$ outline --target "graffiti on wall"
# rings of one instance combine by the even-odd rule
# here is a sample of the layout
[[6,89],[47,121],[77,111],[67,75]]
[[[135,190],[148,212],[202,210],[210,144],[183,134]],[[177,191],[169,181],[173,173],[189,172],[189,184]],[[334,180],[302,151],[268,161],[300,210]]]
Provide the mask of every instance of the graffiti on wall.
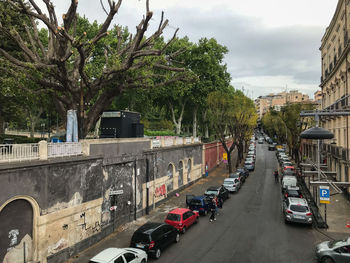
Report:
[[155,191],[155,197],[159,197],[167,195],[166,194],[166,186],[167,185],[163,184],[162,185],[156,188]]
[[8,238],[10,239],[10,243],[9,246],[12,247],[18,244],[18,237],[17,237],[19,234],[19,230],[17,229],[13,229],[9,231]]

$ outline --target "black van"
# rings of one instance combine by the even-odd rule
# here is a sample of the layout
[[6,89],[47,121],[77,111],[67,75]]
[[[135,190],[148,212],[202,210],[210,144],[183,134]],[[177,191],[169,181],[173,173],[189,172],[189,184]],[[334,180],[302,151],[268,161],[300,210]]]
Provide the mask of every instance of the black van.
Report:
[[161,251],[165,248],[173,243],[178,243],[180,238],[179,233],[176,228],[167,224],[163,223],[158,223],[150,222],[145,224],[136,230],[132,236],[130,246],[136,248],[142,249],[146,251],[150,255],[158,259],[161,255]]

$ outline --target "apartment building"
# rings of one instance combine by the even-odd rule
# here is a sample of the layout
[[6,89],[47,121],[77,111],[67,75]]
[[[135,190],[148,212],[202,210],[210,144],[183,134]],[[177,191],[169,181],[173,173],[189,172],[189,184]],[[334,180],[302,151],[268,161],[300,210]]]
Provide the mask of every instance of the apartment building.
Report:
[[[320,47],[322,68],[321,81],[321,110],[343,110],[350,109],[348,100],[350,68],[349,59],[349,52],[350,48],[348,36],[350,25],[350,4],[348,0],[339,0],[333,17],[322,38]],[[334,139],[323,142],[322,149],[322,156],[328,163],[330,170],[337,171],[336,180],[349,182],[349,116],[333,116],[331,117],[322,117],[320,125],[325,128],[334,133]],[[310,156],[316,157],[315,145],[308,141],[306,148],[306,153]]]
[[288,92],[285,91],[280,93],[274,94],[272,93],[268,95],[264,96],[259,96],[255,101],[256,109],[260,120],[262,116],[272,108],[277,111],[280,111],[283,106],[288,102],[289,103],[310,103],[309,96],[305,94],[303,94],[297,90],[292,90]]

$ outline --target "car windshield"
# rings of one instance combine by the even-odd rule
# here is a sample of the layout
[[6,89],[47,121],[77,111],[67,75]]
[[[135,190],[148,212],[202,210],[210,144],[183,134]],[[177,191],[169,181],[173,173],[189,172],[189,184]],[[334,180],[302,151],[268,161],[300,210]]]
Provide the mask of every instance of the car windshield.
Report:
[[208,195],[217,195],[218,192],[215,190],[207,190],[206,193]]
[[233,173],[228,176],[231,178],[239,178],[239,173]]
[[168,214],[166,219],[172,221],[180,221],[180,219],[181,219],[179,214],[176,214],[170,213]]
[[224,180],[224,185],[229,185],[234,184],[234,180]]
[[201,205],[201,200],[196,199],[192,199],[190,202],[190,205]]
[[347,239],[343,239],[345,240],[336,240],[330,241],[328,245],[330,247],[328,248],[333,248],[333,247],[341,245],[345,243],[346,241],[347,243]]
[[305,206],[301,205],[291,205],[290,208],[292,211],[299,212],[307,212],[308,210],[309,209]]
[[136,242],[141,242],[146,243],[150,242],[149,235],[147,234],[142,233],[138,232],[135,232],[132,237],[132,241],[138,243]]
[[288,195],[295,196],[299,196],[299,195],[298,191],[294,190],[288,190]]

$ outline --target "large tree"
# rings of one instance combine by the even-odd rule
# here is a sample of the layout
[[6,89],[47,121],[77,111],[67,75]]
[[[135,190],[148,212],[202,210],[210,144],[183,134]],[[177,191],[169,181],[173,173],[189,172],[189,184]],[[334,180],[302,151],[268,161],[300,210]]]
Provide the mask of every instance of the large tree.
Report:
[[[34,82],[36,86],[51,95],[58,110],[63,117],[70,108],[78,111],[79,131],[79,137],[84,138],[89,130],[93,129],[102,111],[109,107],[115,97],[125,90],[140,87],[150,87],[174,82],[184,78],[183,69],[174,59],[179,52],[164,55],[165,51],[175,37],[177,30],[172,38],[161,48],[156,48],[155,44],[161,37],[163,31],[168,24],[168,20],[164,20],[162,13],[159,25],[155,32],[146,38],[146,32],[153,15],[149,8],[149,1],[146,0],[146,14],[137,27],[134,35],[119,26],[110,29],[112,21],[120,8],[122,1],[117,2],[108,0],[108,10],[104,9],[107,15],[105,21],[99,26],[95,21],[92,25],[84,18],[78,16],[77,12],[78,0],[72,0],[67,12],[62,16],[64,24],[59,24],[54,6],[49,0],[43,0],[46,6],[46,11],[41,10],[35,0],[30,0],[26,3],[22,0],[4,0],[5,4],[18,14],[22,15],[29,21],[31,25],[23,25],[26,35],[25,39],[16,28],[0,23],[0,33],[14,41],[21,52],[20,56],[13,54],[4,48],[0,48],[0,60],[9,62],[10,67],[2,68],[9,74],[16,72],[21,72]],[[43,41],[38,28],[38,20],[44,25],[48,33],[47,41]],[[171,76],[158,73],[167,70],[175,72]],[[34,70],[38,74],[33,74]]]

